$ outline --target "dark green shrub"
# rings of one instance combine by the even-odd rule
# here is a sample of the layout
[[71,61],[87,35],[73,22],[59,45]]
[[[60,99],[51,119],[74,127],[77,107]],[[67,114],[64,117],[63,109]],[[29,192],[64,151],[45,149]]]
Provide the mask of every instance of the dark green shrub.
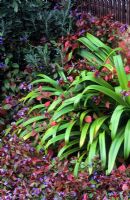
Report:
[[[51,74],[51,75],[55,73],[55,65],[54,67],[50,64],[57,61],[55,59],[57,56],[57,46],[53,45],[55,40],[64,35],[68,34],[72,31],[73,27],[73,22],[74,20],[70,13],[70,10],[72,5],[71,0],[63,1],[44,1],[40,0],[34,1],[22,1],[18,0],[10,1],[4,0],[1,2],[0,11],[1,14],[0,19],[1,20],[0,27],[0,60],[1,58],[0,67],[0,82],[1,86],[0,91],[2,94],[0,98],[0,111],[2,127],[6,123],[8,122],[8,119],[13,120],[13,116],[17,111],[19,107],[17,102],[15,106],[12,107],[11,102],[6,105],[6,98],[11,100],[15,96],[17,100],[21,95],[27,93],[25,89],[20,90],[20,85],[25,84],[26,86],[30,82],[36,77],[37,73],[41,72],[47,74]],[[3,115],[4,111],[8,111],[8,116]]]

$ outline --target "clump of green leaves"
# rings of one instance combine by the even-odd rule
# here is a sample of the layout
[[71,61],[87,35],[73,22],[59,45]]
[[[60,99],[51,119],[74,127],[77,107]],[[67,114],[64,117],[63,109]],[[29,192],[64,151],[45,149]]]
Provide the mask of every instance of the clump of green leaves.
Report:
[[[92,64],[96,68],[92,71],[84,70],[76,78],[70,77],[66,77],[63,71],[59,70],[60,79],[56,81],[45,75],[41,74],[39,75],[39,79],[32,82],[32,85],[38,85],[27,96],[22,99],[24,102],[30,102],[36,100],[37,103],[31,107],[27,118],[19,120],[16,124],[19,127],[13,131],[24,139],[33,138],[36,146],[37,150],[43,149],[47,152],[48,148],[52,145],[57,149],[59,158],[62,159],[74,154],[77,154],[77,162],[74,171],[75,175],[77,175],[80,164],[83,160],[88,167],[90,173],[92,173],[93,167],[93,160],[95,156],[100,155],[101,163],[103,168],[107,168],[107,173],[109,174],[113,168],[116,160],[120,152],[124,159],[128,159],[130,152],[130,148],[128,142],[130,139],[129,132],[130,120],[128,115],[130,106],[129,87],[129,76],[126,75],[121,57],[122,56],[116,54],[116,51],[121,50],[118,48],[113,50],[109,47],[93,36],[89,34],[79,39],[87,48],[78,50],[78,54],[86,58],[88,63]],[[102,73],[102,69],[104,68],[110,72],[116,84],[109,80],[107,82]],[[62,147],[58,150],[58,144]],[[10,128],[6,131],[10,131]]]

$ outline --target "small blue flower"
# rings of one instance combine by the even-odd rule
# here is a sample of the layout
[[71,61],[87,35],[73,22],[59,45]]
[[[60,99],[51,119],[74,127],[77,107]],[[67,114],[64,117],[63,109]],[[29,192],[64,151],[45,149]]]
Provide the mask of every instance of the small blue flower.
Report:
[[25,90],[27,89],[27,84],[24,82],[20,84],[19,88]]
[[2,175],[6,173],[6,170],[2,168],[0,170],[0,174],[2,174]]
[[122,25],[120,28],[120,32],[123,33],[128,29],[128,25],[126,24]]
[[95,66],[90,66],[90,70],[93,72],[95,72],[96,69]]
[[125,97],[130,96],[130,91],[121,90],[123,91],[120,92],[122,95],[123,96]]
[[32,85],[30,83],[28,86],[28,90],[31,91],[32,89]]
[[4,42],[3,43],[3,38],[4,37],[0,36],[0,44],[1,46]]
[[27,42],[28,40],[27,36],[21,36],[20,39],[21,42]]
[[7,186],[8,184],[7,180],[6,182],[5,180],[4,185]]
[[6,68],[5,67],[6,65],[2,62],[0,62],[0,69]]
[[90,22],[94,23],[95,22],[95,18],[93,17],[91,17],[90,20]]
[[22,82],[19,87],[21,90],[26,90],[24,91],[28,90],[31,91],[32,89],[32,85],[30,84],[28,84],[24,82]]
[[39,188],[34,188],[33,187],[32,192],[33,190],[32,195],[36,195],[37,196],[41,193],[41,189]]
[[46,67],[43,66],[41,65],[37,67],[42,70],[42,69]]
[[82,30],[79,32],[81,36],[83,34],[87,31],[84,30]]
[[41,177],[39,179],[40,182],[43,182],[44,179]]
[[94,188],[96,188],[96,186],[97,185],[93,184],[89,187]]

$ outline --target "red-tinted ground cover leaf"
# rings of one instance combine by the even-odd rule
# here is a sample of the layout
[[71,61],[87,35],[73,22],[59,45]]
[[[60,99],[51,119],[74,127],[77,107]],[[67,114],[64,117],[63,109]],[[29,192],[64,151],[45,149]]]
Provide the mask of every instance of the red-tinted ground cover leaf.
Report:
[[0,142],[0,197],[2,200],[6,199],[10,200],[15,199],[26,199],[30,200],[35,199],[37,200],[42,199],[51,200],[55,198],[65,200],[71,199],[72,200],[81,200],[112,199],[119,199],[119,196],[122,195],[124,199],[128,199],[130,188],[130,167],[120,166],[117,170],[113,171],[111,175],[107,176],[101,172],[94,172],[91,176],[86,172],[80,172],[77,180],[73,175],[71,170],[73,166],[72,161],[76,158],[73,158],[70,160],[59,161],[58,158],[53,158],[53,150],[50,149],[48,155],[45,156],[42,151],[39,155],[31,145],[27,142],[20,141],[16,136],[12,137],[13,136],[4,138]]
[[122,164],[118,169],[118,170],[123,172],[127,170],[126,169],[125,165]]

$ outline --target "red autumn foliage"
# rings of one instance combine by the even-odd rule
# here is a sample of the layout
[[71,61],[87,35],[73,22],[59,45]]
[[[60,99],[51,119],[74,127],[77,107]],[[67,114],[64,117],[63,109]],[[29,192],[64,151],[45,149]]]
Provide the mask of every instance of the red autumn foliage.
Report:
[[118,169],[120,171],[124,172],[126,169],[125,165],[122,164]]

